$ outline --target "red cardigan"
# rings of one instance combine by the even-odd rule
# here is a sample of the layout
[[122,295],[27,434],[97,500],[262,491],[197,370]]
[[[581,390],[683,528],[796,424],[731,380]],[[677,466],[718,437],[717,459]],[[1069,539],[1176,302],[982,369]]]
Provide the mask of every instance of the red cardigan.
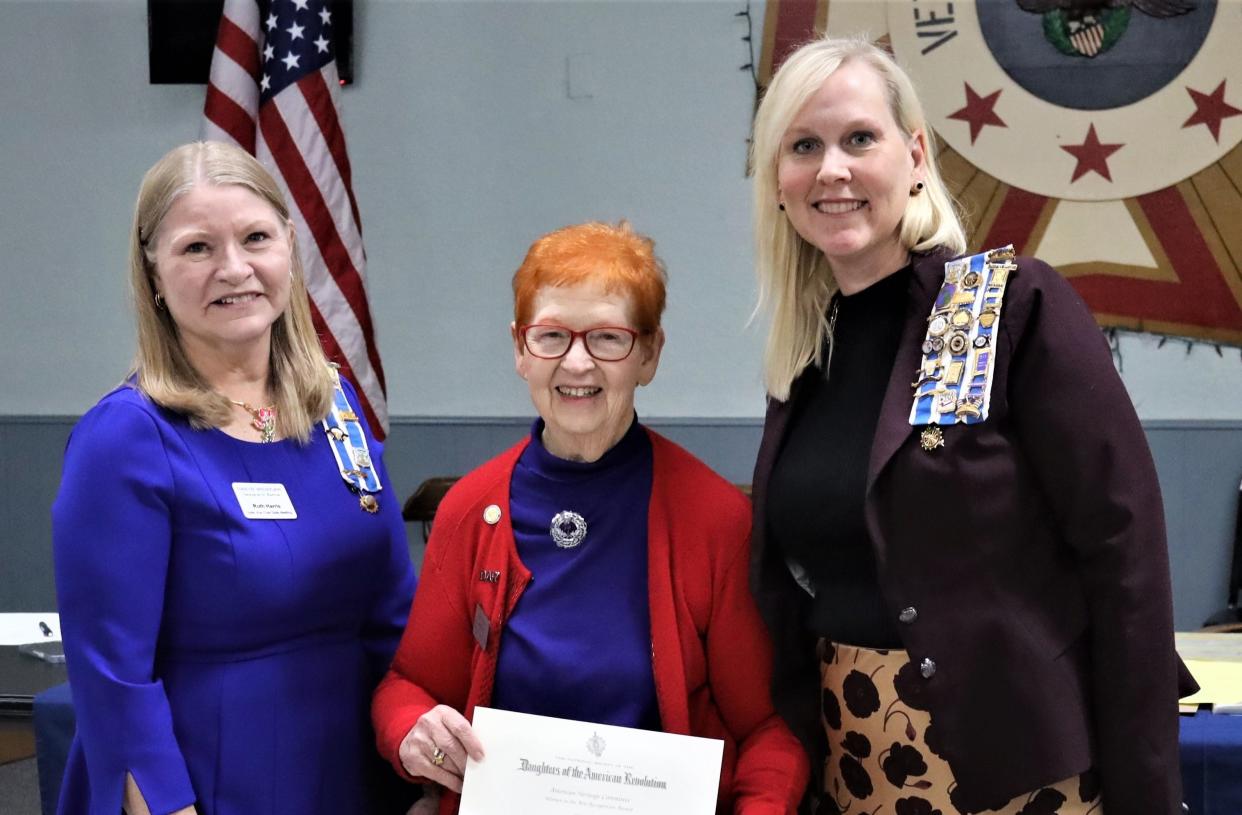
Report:
[[[722,739],[725,743],[717,811],[752,814],[795,813],[809,776],[807,754],[772,707],[769,695],[771,647],[748,588],[750,507],[746,497],[682,448],[648,429],[653,449],[653,481],[648,524],[648,576],[654,676],[662,726],[666,732]],[[379,751],[407,778],[397,753],[402,740],[422,715],[438,703],[448,704],[471,719],[475,706],[490,704],[501,638],[506,621],[531,577],[516,552],[509,510],[509,489],[514,466],[526,444],[525,440],[464,477],[447,493],[438,510],[408,624],[391,668],[375,692],[372,713]],[[487,615],[490,633],[483,648],[472,632],[476,607]],[[460,797],[446,792],[440,808],[441,815],[456,813]],[[486,524],[483,511],[493,503],[503,510],[498,523]],[[495,583],[481,578],[484,572],[500,573]]]

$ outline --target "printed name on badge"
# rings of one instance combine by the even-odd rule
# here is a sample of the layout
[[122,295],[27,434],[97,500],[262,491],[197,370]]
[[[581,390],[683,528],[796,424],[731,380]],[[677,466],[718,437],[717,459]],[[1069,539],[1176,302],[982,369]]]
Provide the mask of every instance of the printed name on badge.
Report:
[[297,519],[297,514],[284,485],[280,483],[261,483],[233,482],[232,487],[244,516],[248,519]]

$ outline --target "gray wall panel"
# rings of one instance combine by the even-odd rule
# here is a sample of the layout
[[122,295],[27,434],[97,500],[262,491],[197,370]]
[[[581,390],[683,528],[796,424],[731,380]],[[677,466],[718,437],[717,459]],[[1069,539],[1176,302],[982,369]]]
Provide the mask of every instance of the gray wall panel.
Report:
[[0,448],[4,471],[9,474],[8,482],[0,492],[0,611],[47,611],[54,605],[51,548],[51,508],[60,480],[64,446],[77,417],[5,417],[0,422]]
[[[1159,421],[1145,424],[1163,490],[1175,602],[1175,621],[1179,629],[1192,629],[1224,604],[1239,482],[1242,472],[1242,421],[1199,422]],[[0,417],[0,449],[4,450],[10,478],[7,489],[0,491],[0,524],[4,534],[0,548],[0,611],[45,610],[55,605],[50,552],[50,509],[59,480],[63,447],[75,419],[63,417]],[[463,474],[521,438],[529,429],[529,421],[521,418],[455,419],[396,418],[384,453],[397,494],[389,500],[403,501],[426,477]],[[654,419],[650,425],[689,449],[733,482],[748,483],[762,427],[759,419]],[[416,561],[421,554],[421,531],[410,527],[411,548]]]

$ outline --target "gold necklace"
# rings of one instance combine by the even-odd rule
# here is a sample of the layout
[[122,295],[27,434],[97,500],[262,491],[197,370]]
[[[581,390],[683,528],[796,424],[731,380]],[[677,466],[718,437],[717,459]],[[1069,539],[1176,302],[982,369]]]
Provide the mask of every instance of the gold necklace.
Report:
[[252,417],[251,426],[261,433],[260,440],[263,444],[275,441],[275,428],[276,406],[270,405],[256,408],[245,402],[232,399],[228,399],[231,403],[245,410]]

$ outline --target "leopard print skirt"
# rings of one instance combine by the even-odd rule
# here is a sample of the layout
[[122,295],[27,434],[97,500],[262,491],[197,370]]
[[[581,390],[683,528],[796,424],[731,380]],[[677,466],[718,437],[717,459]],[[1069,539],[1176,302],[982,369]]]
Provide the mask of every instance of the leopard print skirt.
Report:
[[[822,717],[830,748],[824,771],[824,797],[820,812],[850,815],[958,815],[962,811],[954,804],[956,785],[950,766],[938,753],[936,730],[928,713],[918,707],[918,686],[923,680],[904,650],[875,650],[821,641]],[[1088,772],[1018,796],[999,809],[986,812],[1009,815],[1104,815],[1095,774]]]

